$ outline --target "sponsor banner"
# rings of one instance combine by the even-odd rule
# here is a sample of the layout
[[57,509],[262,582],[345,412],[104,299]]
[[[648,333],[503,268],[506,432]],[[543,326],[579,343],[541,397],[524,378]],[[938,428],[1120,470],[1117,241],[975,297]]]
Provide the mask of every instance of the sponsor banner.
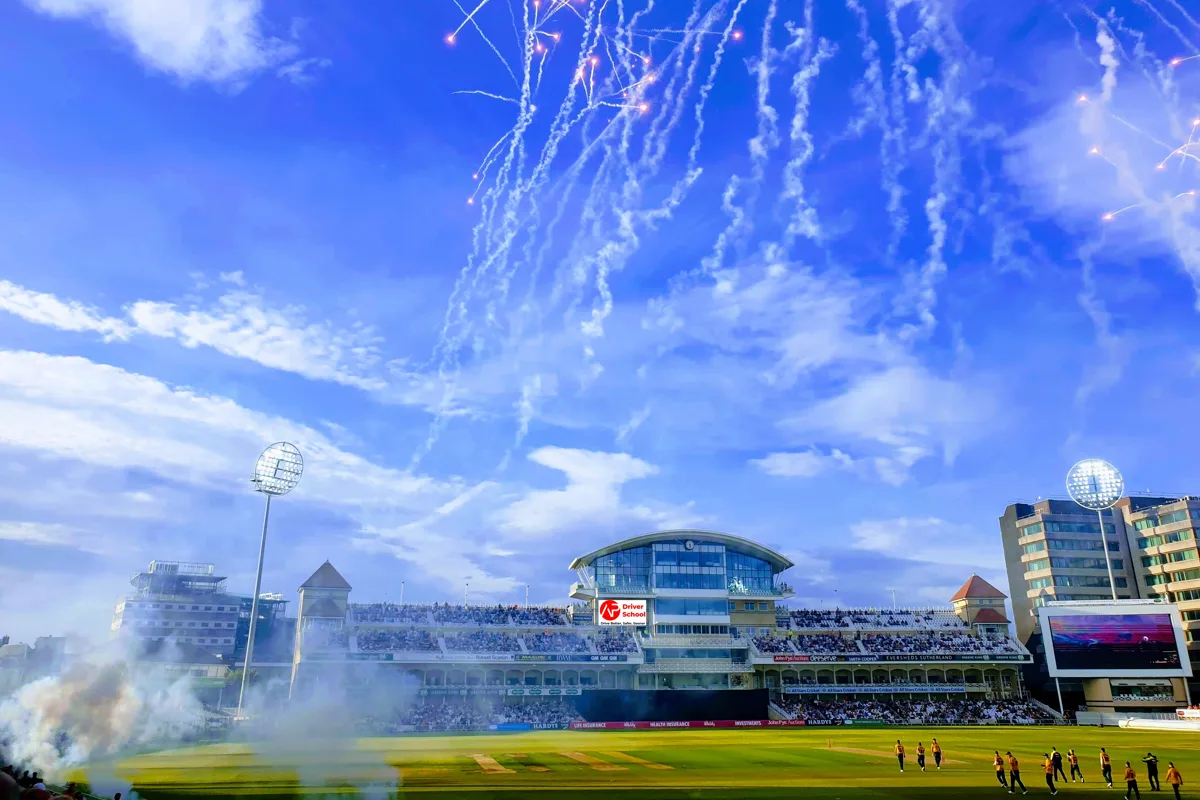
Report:
[[881,726],[885,724],[882,720],[871,720],[847,719],[842,722],[843,725],[851,725],[859,727],[868,726]]
[[561,723],[533,723],[530,727],[534,730],[557,730],[566,729],[568,725]]
[[532,729],[531,723],[501,723],[499,724],[491,724],[487,727],[489,731],[528,731]]
[[623,654],[552,654],[523,653],[515,655],[514,660],[520,662],[573,662],[577,663],[600,662],[628,662],[628,656]]
[[923,663],[930,662],[1014,662],[1029,661],[1030,657],[1015,653],[995,654],[969,654],[948,653],[944,654],[873,654],[845,655],[841,654],[801,655],[776,654],[771,657],[774,663],[868,663],[891,662]]
[[392,652],[335,652],[319,652],[309,653],[302,656],[303,660],[312,661],[391,661],[395,658]]
[[600,626],[615,625],[632,625],[645,626],[648,620],[647,611],[648,600],[605,599],[599,603],[597,616]]
[[546,686],[540,687],[506,686],[424,686],[417,689],[417,694],[424,696],[518,696],[544,697],[579,696],[584,692],[581,686]]
[[837,684],[793,685],[785,686],[782,690],[784,694],[823,694],[842,693],[881,694],[927,692],[966,693],[966,687],[960,684],[936,684],[932,684],[876,685],[852,684]]
[[651,722],[644,721],[628,722],[571,722],[570,730],[608,730],[718,728],[799,727],[815,724],[837,724],[841,721],[825,721],[821,723],[815,723],[811,720],[710,720],[708,721],[673,721]]
[[1200,719],[1200,709],[1177,709],[1176,712],[1177,718],[1182,719]]

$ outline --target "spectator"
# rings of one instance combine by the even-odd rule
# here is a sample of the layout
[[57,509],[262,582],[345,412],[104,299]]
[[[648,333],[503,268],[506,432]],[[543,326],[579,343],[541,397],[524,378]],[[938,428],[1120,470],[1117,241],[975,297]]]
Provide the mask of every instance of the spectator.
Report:
[[466,652],[517,652],[520,648],[516,638],[506,633],[493,631],[476,630],[444,637],[447,650]]
[[540,633],[523,636],[528,651],[536,652],[589,653],[590,649],[588,641],[584,637],[571,633]]
[[601,629],[596,635],[594,639],[597,650],[602,654],[637,653],[637,645],[629,631],[621,630]]
[[368,652],[383,651],[410,652],[440,652],[440,647],[435,637],[428,631],[410,628],[406,630],[382,630],[378,629],[360,630],[356,636],[357,646],[360,651]]

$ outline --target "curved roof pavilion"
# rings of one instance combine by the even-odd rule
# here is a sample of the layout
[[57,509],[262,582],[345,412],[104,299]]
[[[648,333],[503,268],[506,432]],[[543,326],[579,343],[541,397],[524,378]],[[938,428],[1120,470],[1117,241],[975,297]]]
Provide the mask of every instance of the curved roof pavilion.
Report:
[[724,545],[727,550],[757,557],[769,563],[776,575],[795,565],[791,560],[779,553],[750,540],[737,536],[720,532],[692,529],[679,529],[662,531],[631,537],[611,544],[574,559],[569,568],[575,570],[590,566],[594,560],[605,555],[636,547],[651,545],[658,542],[676,542],[690,540]]

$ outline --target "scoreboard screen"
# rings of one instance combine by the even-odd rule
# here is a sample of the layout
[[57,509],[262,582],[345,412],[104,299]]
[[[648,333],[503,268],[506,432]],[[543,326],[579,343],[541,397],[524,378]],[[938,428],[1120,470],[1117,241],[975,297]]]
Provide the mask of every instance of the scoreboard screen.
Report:
[[1088,677],[1179,676],[1192,675],[1178,612],[1174,606],[1139,604],[1136,609],[1110,605],[1087,607],[1044,607],[1040,610],[1043,634],[1050,674],[1057,677]]

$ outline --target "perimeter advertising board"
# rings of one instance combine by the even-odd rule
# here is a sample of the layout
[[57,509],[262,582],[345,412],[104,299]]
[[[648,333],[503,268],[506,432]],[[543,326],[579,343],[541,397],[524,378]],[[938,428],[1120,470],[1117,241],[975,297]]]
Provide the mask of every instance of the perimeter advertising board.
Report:
[[600,602],[598,609],[598,622],[600,626],[615,625],[628,625],[645,626],[647,622],[647,600],[606,599]]
[[1192,670],[1177,606],[1169,604],[1112,602],[1092,604],[1051,604],[1038,609],[1050,677],[1073,678],[1178,677],[1192,676]]

